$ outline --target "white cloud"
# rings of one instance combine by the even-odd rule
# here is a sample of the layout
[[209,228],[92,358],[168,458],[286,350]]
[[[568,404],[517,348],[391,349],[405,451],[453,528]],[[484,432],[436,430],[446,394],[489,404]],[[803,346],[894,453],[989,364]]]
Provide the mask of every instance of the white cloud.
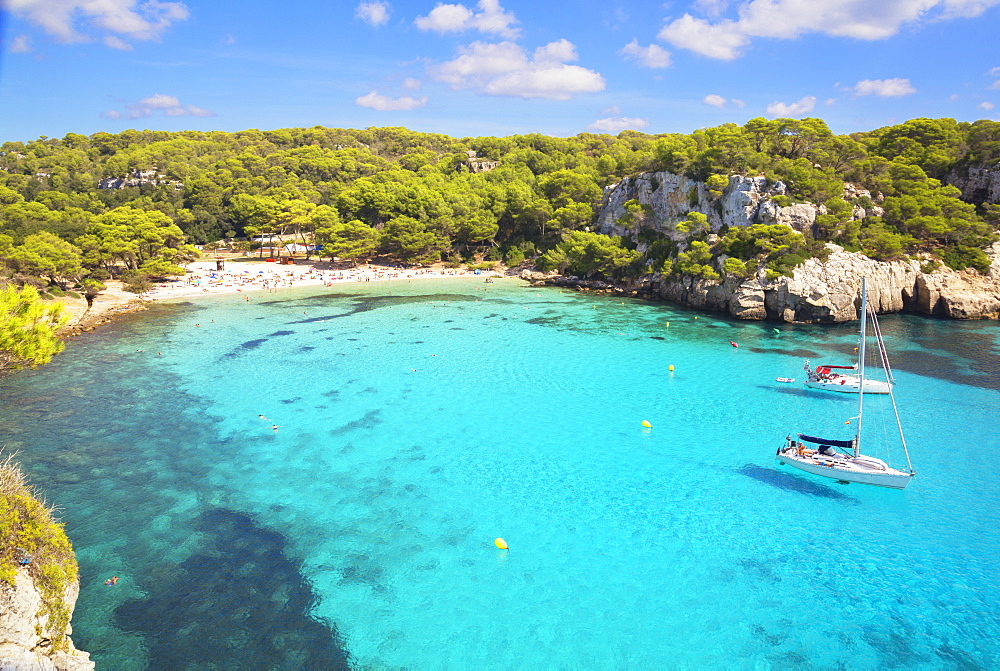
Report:
[[613,115],[621,115],[622,111],[620,107],[616,105],[606,108],[601,111],[602,114]]
[[991,102],[985,101],[976,106],[980,109],[986,111],[990,111],[995,108],[995,104]]
[[158,112],[168,116],[191,116],[206,117],[217,116],[212,111],[191,105],[183,105],[177,97],[158,93],[133,103],[126,104],[124,112],[115,109],[107,111],[102,114],[105,118],[114,119],[126,118],[131,119],[147,118]]
[[468,24],[474,13],[462,4],[439,4],[425,17],[417,17],[414,22],[419,29],[426,31],[432,31],[441,33],[462,31],[471,28]]
[[816,97],[812,96],[807,96],[794,103],[788,104],[780,102],[774,102],[767,106],[767,114],[776,117],[792,117],[804,115],[809,112],[814,108],[817,101]]
[[434,8],[427,16],[418,16],[413,23],[421,30],[441,33],[477,30],[482,33],[495,34],[508,39],[517,39],[521,32],[515,27],[517,20],[513,13],[505,11],[500,5],[499,0],[480,0],[477,6],[480,12],[474,12],[464,5],[439,3]]
[[686,15],[662,28],[658,35],[659,39],[666,41],[679,48],[684,48],[709,57],[724,60],[732,60],[742,55],[742,50],[750,41],[746,35],[742,34],[737,24],[732,21],[724,21],[712,26],[705,20]]
[[616,134],[624,130],[643,130],[649,126],[648,119],[623,117],[620,116],[600,119],[589,125],[587,129],[595,132]]
[[404,79],[402,83],[402,87],[407,90],[415,90],[420,88],[422,84],[420,80],[413,78],[408,78]]
[[389,3],[378,0],[360,2],[355,9],[354,16],[376,27],[385,24],[388,20],[391,12]]
[[996,0],[944,0],[943,7],[944,7],[943,18],[970,18],[979,16],[987,9],[997,4]]
[[403,96],[395,99],[372,91],[364,96],[359,97],[354,101],[357,105],[379,111],[391,111],[410,110],[422,107],[426,104],[428,99],[426,96],[418,99],[408,96]]
[[104,36],[103,42],[107,47],[120,50],[127,51],[133,50],[132,45],[113,35]]
[[721,16],[726,10],[729,4],[728,0],[695,0],[693,6],[707,16],[715,18]]
[[955,101],[959,100],[961,96],[958,94],[953,94],[949,96],[949,101]]
[[222,40],[223,45],[230,45],[234,44],[238,41],[234,36],[230,34],[226,34]]
[[717,94],[708,94],[702,99],[702,103],[720,108],[724,108],[730,105],[737,108],[741,108],[745,107],[745,101],[738,99],[729,99]]
[[575,45],[562,39],[537,48],[531,57],[518,45],[509,41],[493,44],[478,42],[459,48],[459,56],[453,60],[427,69],[431,76],[456,88],[475,88],[490,95],[565,100],[576,94],[600,91],[606,87],[603,77],[595,71],[565,63],[577,59]]
[[831,106],[835,104],[837,99],[833,98],[829,98],[824,101],[825,106]]
[[857,96],[874,95],[881,97],[898,97],[916,93],[916,89],[911,84],[909,79],[899,78],[879,80],[863,80],[858,82],[852,89]]
[[12,53],[27,53],[31,52],[31,45],[29,36],[22,34],[14,37],[11,41],[8,50]]
[[[739,7],[737,19],[726,18],[713,23],[687,14],[666,24],[659,34],[659,38],[677,47],[687,49],[711,58],[730,60],[740,57],[753,38],[793,39],[811,33],[865,40],[885,39],[898,33],[903,25],[925,20],[978,16],[992,6],[1000,4],[1000,0],[882,0],[873,3],[860,0],[825,0],[821,2],[809,2],[805,0],[750,0]],[[719,4],[713,1],[704,5],[713,11]]]
[[618,53],[635,60],[641,65],[648,68],[665,68],[671,65],[671,54],[658,45],[652,44],[647,47],[640,47],[636,39],[634,40],[621,49]]
[[172,23],[187,19],[189,15],[188,7],[180,2],[168,2],[154,0],[3,0],[4,8],[38,26],[60,41],[70,43],[91,41],[91,37],[79,31],[80,23],[116,38],[112,45],[123,44],[121,37],[137,40],[156,40]]

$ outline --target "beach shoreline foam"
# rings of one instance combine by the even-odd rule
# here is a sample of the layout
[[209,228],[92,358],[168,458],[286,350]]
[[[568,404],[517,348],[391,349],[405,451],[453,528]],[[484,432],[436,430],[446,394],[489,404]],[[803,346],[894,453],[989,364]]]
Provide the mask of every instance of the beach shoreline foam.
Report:
[[[414,268],[373,264],[346,267],[317,259],[297,259],[293,265],[246,258],[224,259],[220,270],[216,259],[204,259],[187,263],[185,277],[155,283],[149,291],[139,295],[125,291],[120,281],[107,281],[107,288],[96,297],[89,309],[84,299],[63,299],[64,311],[71,318],[60,333],[66,337],[90,330],[121,315],[145,309],[150,302],[177,300],[242,292],[249,301],[262,293],[275,293],[283,289],[377,281],[476,277],[475,272],[462,268],[445,268],[443,264]],[[489,278],[506,276],[502,270],[483,271],[478,277]]]

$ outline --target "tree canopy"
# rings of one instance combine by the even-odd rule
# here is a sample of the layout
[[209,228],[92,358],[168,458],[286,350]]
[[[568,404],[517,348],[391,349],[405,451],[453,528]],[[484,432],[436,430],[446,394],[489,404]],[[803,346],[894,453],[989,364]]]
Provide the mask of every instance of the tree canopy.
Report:
[[[0,144],[0,235],[9,242],[0,257],[9,272],[55,284],[78,282],[98,271],[170,275],[196,253],[191,246],[236,237],[273,234],[323,244],[323,253],[353,260],[384,253],[412,263],[441,259],[519,258],[528,249],[558,254],[596,254],[580,243],[593,225],[605,187],[640,172],[664,170],[704,182],[711,198],[720,198],[731,174],[758,175],[785,183],[787,202],[811,202],[825,207],[807,241],[778,255],[794,260],[813,254],[828,240],[882,259],[929,251],[954,268],[985,268],[982,248],[995,238],[1000,217],[990,203],[967,202],[946,182],[952,172],[1000,161],[1000,124],[991,121],[957,122],[951,119],[915,119],[865,133],[834,135],[822,119],[754,119],[740,125],[730,123],[685,134],[649,135],[635,131],[556,138],[537,134],[458,138],[397,128],[338,129],[322,127],[218,132],[130,130],[115,134],[76,135]],[[638,266],[658,271],[669,258],[672,268],[713,265],[695,261],[704,254],[689,243],[708,240],[705,222],[690,217],[676,229],[691,239],[680,245],[645,234],[622,247],[646,259],[627,263],[572,260],[567,267],[589,268],[587,272],[632,273]],[[628,212],[638,222],[651,216],[637,204]],[[872,196],[845,196],[845,181]],[[762,259],[775,272],[787,271],[788,264]],[[494,170],[481,172],[479,158],[497,162]],[[615,244],[591,242],[609,253]]]
[[65,322],[61,304],[47,304],[40,300],[38,291],[29,284],[19,289],[9,285],[0,285],[0,370],[48,363],[54,355],[63,350],[64,344],[56,338],[55,333]]

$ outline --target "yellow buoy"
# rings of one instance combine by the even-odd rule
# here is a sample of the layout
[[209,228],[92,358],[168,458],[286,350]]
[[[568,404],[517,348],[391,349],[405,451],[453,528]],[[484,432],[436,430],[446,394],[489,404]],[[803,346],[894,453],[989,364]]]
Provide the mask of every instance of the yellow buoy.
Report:
[[643,420],[641,423],[643,427],[650,428],[651,428],[651,423],[647,420]]
[[675,371],[674,370],[674,364],[673,366],[672,364],[668,366],[668,370],[671,372]]
[[497,537],[494,542],[497,548],[507,550],[508,546],[506,542],[503,538]]
[[665,322],[665,325],[669,327],[670,326],[670,322]]

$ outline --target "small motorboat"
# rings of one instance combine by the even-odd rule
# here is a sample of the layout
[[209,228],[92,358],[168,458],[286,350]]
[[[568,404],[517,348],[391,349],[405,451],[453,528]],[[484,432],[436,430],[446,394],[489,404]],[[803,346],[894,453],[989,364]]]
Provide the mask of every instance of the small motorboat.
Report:
[[779,377],[775,379],[777,382],[788,383],[792,383],[796,380],[794,378],[780,377]]

